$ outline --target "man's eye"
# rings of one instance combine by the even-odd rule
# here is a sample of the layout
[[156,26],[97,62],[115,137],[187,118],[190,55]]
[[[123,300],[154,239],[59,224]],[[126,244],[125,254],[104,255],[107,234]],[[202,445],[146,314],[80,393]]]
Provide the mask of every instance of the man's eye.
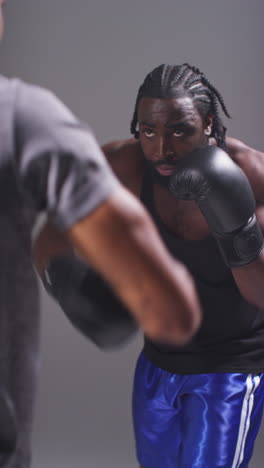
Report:
[[146,129],[142,131],[144,132],[142,133],[144,133],[146,137],[151,137],[155,134],[154,133],[152,129]]
[[179,129],[175,129],[173,132],[173,135],[177,137],[182,137],[184,135],[184,131]]

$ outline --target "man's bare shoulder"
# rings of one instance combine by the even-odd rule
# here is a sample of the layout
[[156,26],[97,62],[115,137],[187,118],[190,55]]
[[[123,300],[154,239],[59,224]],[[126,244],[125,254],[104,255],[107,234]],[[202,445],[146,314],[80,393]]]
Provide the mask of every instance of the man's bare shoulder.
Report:
[[140,146],[139,141],[134,138],[128,138],[130,139],[119,140],[115,140],[107,143],[102,146],[102,149],[110,163],[115,160],[125,157],[136,157],[140,155],[142,158],[142,152]]
[[131,138],[124,140],[118,140],[112,141],[103,145],[102,149],[110,165],[115,173],[122,183],[128,187],[131,191],[137,194],[140,189],[144,167],[144,157],[138,140]]
[[228,137],[226,141],[227,145],[227,149],[228,153],[238,166],[240,166],[247,176],[251,184],[252,188],[257,200],[258,200],[264,203],[264,152],[260,151],[249,146],[243,142],[239,140],[234,138]]
[[264,153],[251,147],[240,140],[237,139],[232,137],[227,137],[226,141],[227,145],[227,149],[230,156],[239,164],[240,160],[242,161],[245,158],[249,159],[254,158],[264,158]]

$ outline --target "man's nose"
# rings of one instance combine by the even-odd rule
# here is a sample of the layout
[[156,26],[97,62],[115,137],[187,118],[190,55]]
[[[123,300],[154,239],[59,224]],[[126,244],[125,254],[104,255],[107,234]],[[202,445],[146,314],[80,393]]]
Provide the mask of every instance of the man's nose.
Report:
[[167,139],[163,137],[158,137],[155,143],[154,156],[156,160],[163,159],[169,155],[172,155],[173,153],[172,149],[170,147],[169,143]]

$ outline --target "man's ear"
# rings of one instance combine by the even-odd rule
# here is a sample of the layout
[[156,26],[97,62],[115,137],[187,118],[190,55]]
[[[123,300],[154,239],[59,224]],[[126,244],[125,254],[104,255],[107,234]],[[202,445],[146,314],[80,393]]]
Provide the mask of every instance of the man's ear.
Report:
[[207,118],[205,123],[204,134],[208,136],[210,136],[212,131],[213,121],[213,114],[209,114]]

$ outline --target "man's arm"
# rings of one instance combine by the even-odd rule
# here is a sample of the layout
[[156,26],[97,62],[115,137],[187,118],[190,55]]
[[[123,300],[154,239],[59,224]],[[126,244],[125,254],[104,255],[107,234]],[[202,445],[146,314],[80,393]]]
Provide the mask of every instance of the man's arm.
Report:
[[151,220],[139,202],[125,189],[120,187],[111,197],[92,214],[75,225],[68,231],[68,235],[78,250],[108,281],[116,293],[133,313],[136,320],[146,333],[153,339],[178,343],[187,341],[197,328],[200,322],[198,301],[193,283],[185,267],[171,258],[161,241]]
[[[217,156],[218,150],[211,152],[208,147],[200,151],[204,152],[206,162],[206,153],[209,153],[210,166],[205,163],[203,168],[194,156],[190,165],[190,157],[183,163],[187,172],[183,173],[184,167],[181,168],[181,176],[174,188],[175,194],[179,196],[178,192],[180,185],[187,183],[187,187],[199,179],[194,191],[201,187],[200,182],[205,181],[204,188],[209,189],[205,197],[208,201],[208,207],[206,201],[199,200],[198,192],[196,198],[204,213],[210,229],[219,240],[222,252],[231,269],[238,288],[245,299],[259,307],[264,309],[264,251],[260,248],[263,243],[264,221],[264,193],[263,189],[264,177],[264,154],[249,147],[242,142],[233,138],[227,138],[227,150],[230,157],[243,172],[234,165],[229,162],[223,154],[220,165],[216,164],[215,169],[210,176],[210,186],[206,177],[206,170],[214,168],[214,152]],[[245,256],[244,260],[235,265],[226,258],[231,255]],[[195,176],[188,180],[186,180],[193,165],[198,170]],[[252,255],[251,261],[247,261],[246,257],[251,251]],[[255,211],[257,223],[252,219]],[[215,141],[211,140],[210,144],[215,145]],[[243,224],[243,212],[245,216]],[[252,220],[252,226],[248,222]],[[214,174],[215,180],[211,178]],[[217,189],[216,180],[218,185]]]
[[[227,138],[227,145],[228,153],[236,163],[245,173],[249,181],[257,203],[256,215],[260,228],[264,234],[264,153],[248,146],[239,140],[232,138]],[[264,282],[264,252],[262,251],[259,257],[254,262],[239,268],[231,269],[238,287],[243,295],[248,301],[253,303],[262,308],[264,308],[264,290],[263,286]]]
[[[35,244],[33,254],[35,263],[41,275],[46,266],[54,257],[64,255],[71,244],[67,241],[73,238],[75,247],[82,258],[86,258],[95,270],[99,271],[130,310],[134,311],[133,316],[146,333],[154,339],[168,341],[179,344],[189,338],[198,325],[198,321],[192,311],[196,308],[196,302],[193,298],[193,284],[189,282],[189,275],[183,266],[171,259],[160,240],[150,220],[139,203],[125,189],[121,188],[122,192],[117,193],[88,217],[76,225],[63,235],[51,226],[46,226],[39,236]],[[112,301],[110,296],[104,306],[104,313],[93,306],[94,311],[100,315],[104,314],[106,328],[109,321],[109,331],[101,330],[101,344],[109,341],[109,336],[115,337],[110,329]],[[89,282],[87,282],[86,290],[87,302],[87,311],[82,312],[82,324],[85,325],[85,313],[87,313],[87,321],[88,327],[91,314],[91,298],[89,298]],[[80,316],[80,310],[76,301],[76,312],[71,313],[71,318]],[[127,321],[124,325],[123,329],[135,331],[131,327],[131,321]],[[175,303],[175,288],[178,292]],[[89,337],[93,340],[93,329]],[[114,309],[114,316],[119,312]],[[66,306],[64,310],[68,316]]]
[[150,218],[139,202],[117,181],[107,164],[91,132],[84,125],[80,124],[64,106],[49,93],[28,87],[20,92],[15,116],[16,164],[19,179],[23,188],[34,204],[37,211],[45,210],[56,227],[63,232],[74,247],[110,284],[118,296],[131,311],[138,323],[149,336],[155,339],[178,343],[186,341],[196,330],[200,322],[200,308],[193,282],[189,274],[183,266],[172,260],[162,243]]

